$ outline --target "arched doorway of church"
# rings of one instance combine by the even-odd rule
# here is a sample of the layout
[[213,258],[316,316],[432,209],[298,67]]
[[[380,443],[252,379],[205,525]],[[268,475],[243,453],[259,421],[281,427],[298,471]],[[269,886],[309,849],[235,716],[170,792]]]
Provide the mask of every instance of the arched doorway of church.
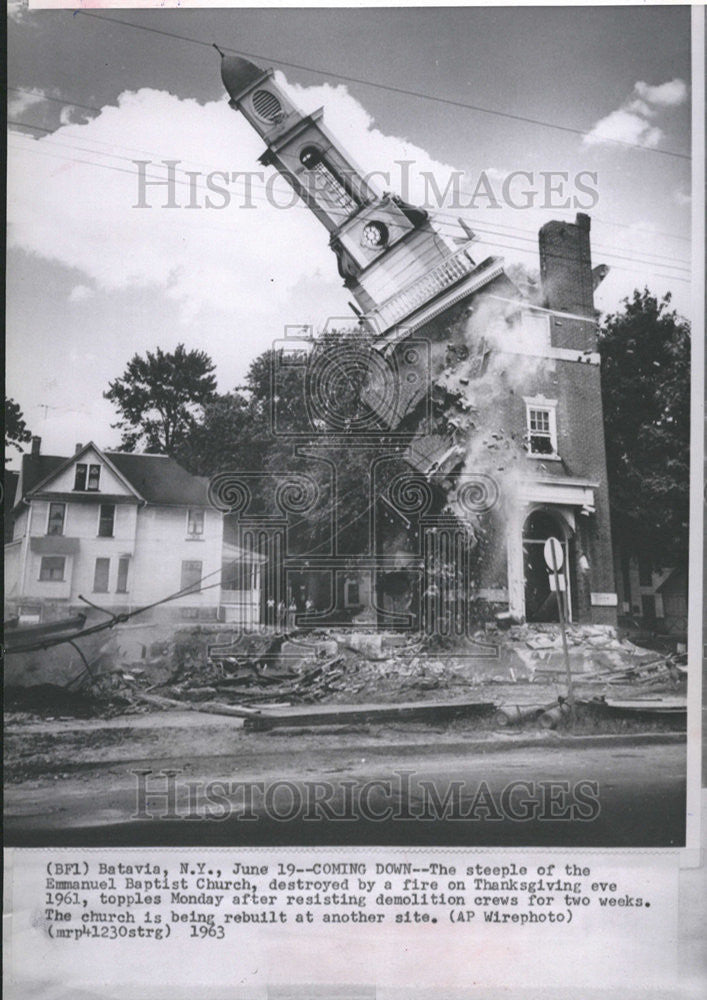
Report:
[[526,519],[523,530],[523,553],[525,600],[525,617],[527,622],[559,622],[559,612],[556,594],[551,585],[551,575],[545,561],[543,549],[548,538],[553,536],[559,539],[564,551],[563,566],[559,574],[561,578],[560,585],[564,587],[564,606],[568,620],[572,620],[571,580],[573,576],[571,562],[574,557],[574,548],[569,530],[563,518],[545,510],[539,509],[532,512]]

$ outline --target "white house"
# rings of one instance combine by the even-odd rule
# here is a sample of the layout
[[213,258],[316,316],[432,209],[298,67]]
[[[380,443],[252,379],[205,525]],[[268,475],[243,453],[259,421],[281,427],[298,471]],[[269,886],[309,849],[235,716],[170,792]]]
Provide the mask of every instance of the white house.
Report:
[[23,622],[55,620],[87,607],[78,595],[112,612],[136,609],[175,596],[152,610],[152,618],[238,621],[245,616],[258,621],[259,585],[257,561],[236,575],[248,588],[246,595],[221,587],[233,579],[233,561],[248,562],[246,553],[224,550],[223,515],[208,504],[208,479],[191,475],[169,456],[101,451],[94,443],[78,447],[70,458],[40,454],[40,438],[33,438],[31,454],[24,455],[14,502],[12,540],[5,547],[5,612]]

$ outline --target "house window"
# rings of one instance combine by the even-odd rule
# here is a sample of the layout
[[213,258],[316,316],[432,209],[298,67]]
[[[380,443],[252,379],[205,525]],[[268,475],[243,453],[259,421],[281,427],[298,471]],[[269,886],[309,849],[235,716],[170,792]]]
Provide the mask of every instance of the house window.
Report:
[[115,504],[100,504],[98,536],[101,537],[113,537],[114,532],[115,508]]
[[61,556],[43,556],[41,560],[40,572],[39,581],[63,581],[64,577],[65,558]]
[[64,529],[65,513],[66,505],[63,503],[50,503],[47,528],[47,535],[63,535]]
[[101,465],[93,464],[77,463],[75,471],[75,476],[74,491],[99,491]]
[[197,538],[203,536],[204,530],[204,511],[197,509],[189,509],[187,520],[187,535],[191,538]]
[[188,590],[192,593],[199,592],[202,575],[202,561],[187,560],[182,562],[181,567],[181,590]]
[[80,463],[76,465],[75,474],[74,490],[81,491],[85,491],[86,487],[88,465]]
[[87,489],[90,491],[99,491],[100,473],[101,469],[100,465],[92,464],[88,468],[88,476]]
[[552,457],[557,457],[556,405],[556,401],[547,401],[541,398],[537,400],[531,399],[526,399],[528,452],[531,456]]
[[96,593],[107,593],[109,582],[110,558],[97,558],[95,563],[93,591]]
[[652,570],[653,568],[651,559],[643,554],[640,554],[638,558],[639,586],[652,587]]
[[130,561],[129,557],[120,557],[118,564],[117,585],[115,590],[119,593],[127,593],[128,589],[128,570]]

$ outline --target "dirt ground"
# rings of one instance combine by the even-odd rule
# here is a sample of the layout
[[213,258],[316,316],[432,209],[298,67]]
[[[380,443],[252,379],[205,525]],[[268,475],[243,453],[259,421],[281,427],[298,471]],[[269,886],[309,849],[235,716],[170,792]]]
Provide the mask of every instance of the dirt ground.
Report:
[[[327,747],[338,750],[369,742],[393,747],[405,745],[420,746],[459,742],[541,740],[549,735],[532,719],[519,726],[500,726],[493,711],[479,717],[434,723],[394,722],[272,729],[266,733],[246,730],[241,719],[196,711],[167,710],[118,715],[112,718],[75,718],[37,715],[25,712],[6,712],[4,761],[6,782],[14,783],[49,777],[59,780],[81,771],[112,762],[173,758],[186,760],[237,754],[249,755],[289,748],[318,755]],[[584,735],[676,732],[684,728],[684,717],[621,717],[589,704],[579,704],[574,733]],[[558,698],[559,685],[513,684],[473,685],[473,700],[489,701],[497,705],[550,704]],[[577,686],[577,697],[589,701],[604,690],[602,685]],[[635,694],[635,689],[619,687],[611,691],[615,696]],[[472,688],[459,689],[459,697],[468,696]]]
[[[219,758],[223,756],[280,753],[284,749],[318,758],[327,748],[336,751],[361,745],[425,747],[454,742],[540,740],[548,735],[533,716],[518,724],[504,725],[495,710],[551,706],[567,695],[566,668],[558,626],[533,627],[522,625],[506,630],[488,629],[453,648],[440,648],[412,636],[374,632],[297,634],[281,637],[257,635],[228,643],[222,634],[200,629],[175,633],[171,640],[161,639],[154,656],[130,662],[107,661],[90,682],[77,687],[57,682],[6,687],[5,777],[8,783],[57,780],[128,761]],[[570,630],[570,662],[577,704],[575,735],[679,732],[685,727],[685,715],[651,716],[643,713],[619,714],[596,701],[605,697],[629,699],[685,695],[685,681],[675,665],[656,652],[637,647],[607,628],[587,626]],[[238,717],[205,713],[210,705],[243,706],[264,711],[279,705],[387,705],[421,701],[485,702],[494,707],[466,719],[388,722],[275,729],[269,732],[251,732]],[[52,679],[52,651],[43,653],[42,674]],[[170,710],[156,710],[155,700]]]

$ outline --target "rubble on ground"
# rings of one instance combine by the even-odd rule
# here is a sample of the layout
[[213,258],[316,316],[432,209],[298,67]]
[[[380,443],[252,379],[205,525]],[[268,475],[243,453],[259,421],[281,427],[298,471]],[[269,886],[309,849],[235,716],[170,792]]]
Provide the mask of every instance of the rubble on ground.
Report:
[[[235,636],[216,629],[181,630],[147,650],[147,657],[105,666],[98,675],[86,675],[78,686],[89,698],[89,705],[76,702],[75,712],[89,711],[100,701],[112,711],[145,711],[152,707],[181,707],[246,716],[253,707],[271,708],[291,705],[387,703],[477,698],[482,694],[500,706],[514,705],[519,719],[533,718],[532,707],[553,705],[566,691],[566,668],[559,625],[514,624],[501,628],[491,622],[467,638],[422,637],[417,634],[334,628],[315,632],[295,631],[279,635],[267,631]],[[685,678],[679,658],[636,646],[608,626],[578,625],[568,627],[568,650],[573,683],[591,697],[634,690],[675,691]],[[55,715],[70,714],[70,698],[58,699]],[[47,698],[36,696],[42,714],[46,714]],[[29,705],[32,697],[25,695],[17,703]]]

